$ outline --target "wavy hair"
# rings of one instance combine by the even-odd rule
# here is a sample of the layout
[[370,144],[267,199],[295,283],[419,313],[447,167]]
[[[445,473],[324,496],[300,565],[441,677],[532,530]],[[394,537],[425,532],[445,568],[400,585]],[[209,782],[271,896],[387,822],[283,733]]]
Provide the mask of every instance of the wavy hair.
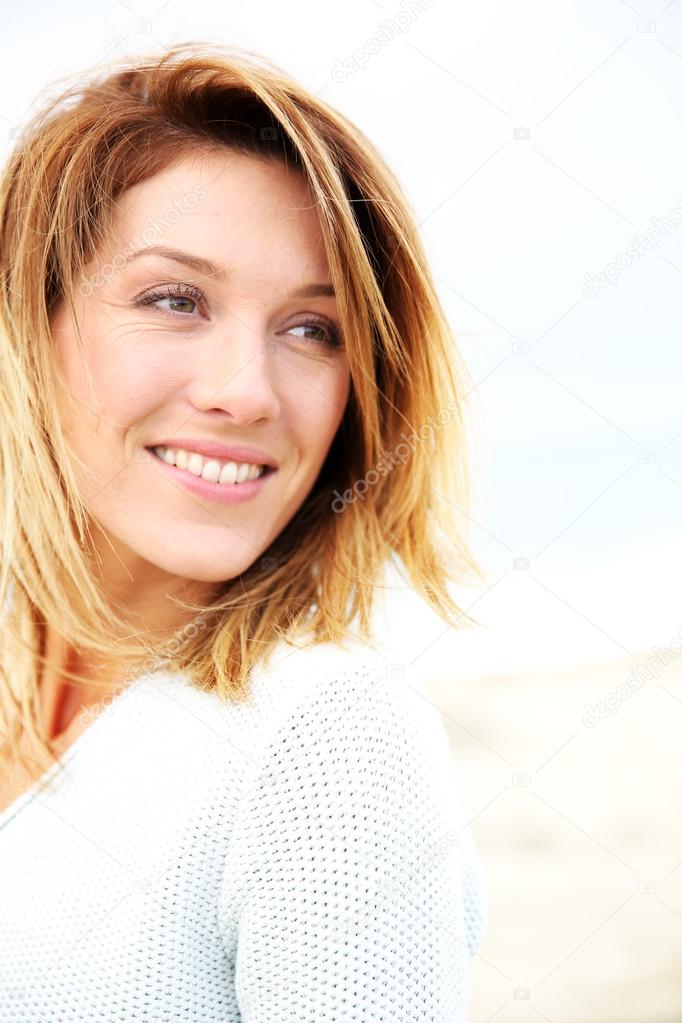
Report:
[[[484,577],[467,540],[470,492],[469,429],[463,405],[474,389],[434,287],[411,207],[398,181],[367,137],[347,118],[311,94],[276,65],[247,50],[192,41],[150,56],[111,63],[48,90],[43,107],[31,115],[8,157],[0,179],[0,512],[2,519],[0,579],[0,726],[12,750],[23,760],[17,738],[30,734],[55,761],[55,747],[39,723],[40,674],[53,663],[46,657],[48,625],[77,649],[143,669],[164,664],[225,699],[243,699],[253,665],[267,660],[276,641],[339,642],[355,625],[364,639],[370,638],[372,608],[384,566],[392,559],[423,599],[454,628],[474,621],[456,603],[447,585]],[[106,596],[93,569],[91,519],[80,498],[57,413],[49,318],[59,301],[71,302],[87,265],[109,232],[120,193],[159,172],[184,154],[229,149],[278,160],[306,176],[317,204],[352,379],[347,407],[314,487],[285,528],[242,574],[216,584],[208,605],[179,601],[189,620],[164,646],[132,625],[127,609]],[[84,677],[60,666],[63,676],[80,685]]]

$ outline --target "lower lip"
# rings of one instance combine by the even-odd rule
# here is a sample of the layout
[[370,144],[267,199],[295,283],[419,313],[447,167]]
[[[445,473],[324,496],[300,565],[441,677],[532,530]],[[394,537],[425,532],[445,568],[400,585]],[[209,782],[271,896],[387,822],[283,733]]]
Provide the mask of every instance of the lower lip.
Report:
[[168,475],[172,479],[183,486],[190,492],[198,496],[223,504],[234,504],[246,501],[258,494],[269,479],[274,475],[276,470],[268,469],[260,477],[237,484],[222,484],[210,482],[194,475],[186,469],[181,469],[166,462],[161,458],[150,448],[146,448],[152,457]]

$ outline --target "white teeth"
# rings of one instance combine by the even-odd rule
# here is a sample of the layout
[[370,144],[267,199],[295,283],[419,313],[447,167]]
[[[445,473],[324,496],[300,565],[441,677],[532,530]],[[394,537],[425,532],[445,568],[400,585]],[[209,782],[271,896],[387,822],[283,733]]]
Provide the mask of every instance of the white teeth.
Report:
[[221,471],[221,464],[216,460],[210,460],[205,462],[200,474],[203,479],[210,482],[217,482]]
[[238,473],[238,468],[235,462],[227,462],[222,468],[220,472],[219,483],[235,484]]
[[153,449],[157,455],[167,463],[189,471],[194,475],[210,482],[216,482],[230,484],[238,483],[257,478],[263,473],[265,467],[255,464],[230,462],[222,463],[215,459],[205,458],[199,454],[180,449],[176,451],[171,448],[156,445]]

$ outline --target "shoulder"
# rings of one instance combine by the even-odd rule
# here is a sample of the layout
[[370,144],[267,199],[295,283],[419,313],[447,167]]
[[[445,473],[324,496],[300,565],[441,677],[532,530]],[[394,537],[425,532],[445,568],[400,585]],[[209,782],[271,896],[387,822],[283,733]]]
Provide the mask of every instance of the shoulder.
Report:
[[441,713],[405,664],[390,662],[361,642],[348,642],[344,644],[324,644],[295,651],[277,662],[272,670],[254,679],[252,702],[270,722],[261,747],[261,769],[270,774],[305,766],[309,777],[323,770],[329,786],[342,764],[345,778],[361,776],[370,769],[374,777],[393,778],[400,785],[431,786],[431,794],[451,803],[454,782],[454,766]]
[[[455,782],[452,757],[441,713],[407,664],[391,662],[362,643],[329,644],[301,652],[300,664],[305,666],[305,681],[289,705],[289,711],[274,735],[268,751],[269,758],[302,755],[310,756],[321,766],[333,773],[334,765],[344,760],[361,771],[365,762],[400,775],[410,772],[415,782],[445,784],[450,793]],[[354,761],[355,756],[362,751],[363,761]],[[323,754],[331,758],[323,761]]]
[[474,954],[485,909],[476,853],[464,818],[459,783],[442,716],[407,665],[391,663],[362,644],[330,644],[300,651],[287,662],[300,684],[295,695],[280,675],[269,679],[271,692],[279,687],[290,696],[287,711],[270,730],[250,785],[243,797],[233,843],[232,866],[240,866],[226,881],[234,896],[238,877],[256,885],[288,871],[300,872],[318,862],[320,854],[341,855],[346,868],[353,861],[356,879],[379,861],[385,874],[396,877],[422,863],[421,880],[438,875],[457,884],[469,927],[468,944]]
[[329,648],[309,651],[307,683],[269,737],[250,785],[241,800],[224,865],[218,901],[218,926],[228,955],[236,964],[236,988],[240,1005],[253,1021],[281,1018],[308,1019],[312,1002],[337,1020],[350,1005],[371,1005],[372,1019],[403,1021],[427,1017],[440,1021],[466,1019],[467,962],[479,946],[485,908],[454,778],[447,736],[440,714],[410,675],[366,650]]

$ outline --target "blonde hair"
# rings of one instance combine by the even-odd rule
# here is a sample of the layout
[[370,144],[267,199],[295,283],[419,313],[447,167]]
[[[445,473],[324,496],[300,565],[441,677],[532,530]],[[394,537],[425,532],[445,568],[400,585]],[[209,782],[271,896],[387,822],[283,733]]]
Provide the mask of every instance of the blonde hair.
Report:
[[[48,624],[78,649],[121,660],[186,672],[193,684],[231,700],[245,697],[250,669],[267,658],[279,638],[291,643],[305,634],[312,643],[341,641],[354,622],[366,640],[380,574],[389,559],[400,559],[415,590],[454,628],[472,621],[448,592],[448,583],[484,577],[468,545],[469,444],[462,404],[473,388],[434,288],[411,208],[397,180],[359,128],[256,53],[212,44],[186,43],[149,57],[113,63],[49,96],[43,109],[32,116],[9,156],[0,181],[0,491],[3,540],[0,562],[0,726],[16,753],[16,735],[31,734],[55,760],[54,746],[40,727],[37,710]],[[351,388],[344,416],[314,488],[281,533],[241,575],[215,585],[215,599],[207,605],[179,602],[194,617],[164,649],[142,630],[132,633],[126,609],[106,598],[92,569],[90,519],[78,493],[57,414],[49,319],[58,301],[72,301],[86,265],[106,238],[120,193],[162,170],[184,153],[228,148],[279,160],[305,175],[317,205],[350,368]],[[63,672],[78,684],[82,675]]]

